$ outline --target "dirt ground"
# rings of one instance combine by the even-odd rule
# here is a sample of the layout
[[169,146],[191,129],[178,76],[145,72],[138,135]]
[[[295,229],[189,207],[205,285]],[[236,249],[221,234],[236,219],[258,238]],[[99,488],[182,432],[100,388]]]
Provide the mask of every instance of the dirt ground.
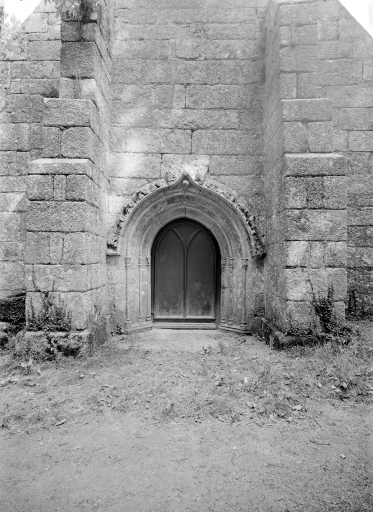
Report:
[[0,512],[102,511],[109,512],[230,512],[329,512],[373,511],[372,451],[373,342],[372,330],[352,348],[340,350],[321,348],[314,351],[295,349],[288,352],[272,352],[259,338],[238,336],[218,331],[186,331],[156,330],[129,337],[116,336],[89,359],[24,364],[16,363],[7,352],[0,356],[0,407],[2,426],[0,430]]

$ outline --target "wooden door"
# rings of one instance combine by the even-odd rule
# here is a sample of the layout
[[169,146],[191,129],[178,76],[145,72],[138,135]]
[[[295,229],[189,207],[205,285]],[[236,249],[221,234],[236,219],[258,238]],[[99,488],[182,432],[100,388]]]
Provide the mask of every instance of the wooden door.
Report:
[[153,246],[153,310],[154,320],[188,322],[213,322],[216,318],[217,271],[217,246],[210,233],[202,226],[196,222],[185,220],[180,220],[172,223],[161,230],[156,239]]

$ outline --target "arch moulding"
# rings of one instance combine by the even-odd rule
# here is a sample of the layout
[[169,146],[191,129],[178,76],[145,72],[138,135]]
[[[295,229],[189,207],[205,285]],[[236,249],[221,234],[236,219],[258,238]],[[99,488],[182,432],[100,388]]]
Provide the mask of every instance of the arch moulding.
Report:
[[255,294],[260,287],[258,276],[259,270],[256,260],[264,256],[265,250],[262,237],[258,233],[254,215],[250,213],[244,200],[234,191],[209,178],[204,182],[198,179],[194,180],[189,174],[183,174],[177,180],[173,175],[148,184],[135,193],[130,199],[126,199],[115,227],[109,234],[107,248],[110,287],[112,296],[110,300],[111,304],[112,328],[120,332],[152,328],[151,283],[151,250],[154,239],[161,228],[172,221],[181,218],[188,218],[199,222],[209,229],[216,239],[221,253],[221,274],[220,311],[218,322],[220,328],[247,332],[253,329]]

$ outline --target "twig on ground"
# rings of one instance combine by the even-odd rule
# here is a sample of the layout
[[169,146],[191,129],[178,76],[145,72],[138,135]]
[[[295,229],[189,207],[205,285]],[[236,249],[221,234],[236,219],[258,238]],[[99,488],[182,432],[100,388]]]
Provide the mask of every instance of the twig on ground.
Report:
[[321,442],[313,439],[309,439],[309,441],[315,444],[323,446],[331,445],[331,443],[325,442]]

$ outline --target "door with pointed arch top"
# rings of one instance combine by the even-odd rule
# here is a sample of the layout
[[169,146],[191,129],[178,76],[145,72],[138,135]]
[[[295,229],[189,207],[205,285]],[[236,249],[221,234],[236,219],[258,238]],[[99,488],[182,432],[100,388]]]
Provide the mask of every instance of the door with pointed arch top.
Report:
[[220,257],[218,259],[219,248],[212,234],[200,224],[192,220],[180,219],[165,226],[158,234],[154,242],[152,251],[153,271],[153,321],[192,322],[216,322],[217,318],[218,264]]

